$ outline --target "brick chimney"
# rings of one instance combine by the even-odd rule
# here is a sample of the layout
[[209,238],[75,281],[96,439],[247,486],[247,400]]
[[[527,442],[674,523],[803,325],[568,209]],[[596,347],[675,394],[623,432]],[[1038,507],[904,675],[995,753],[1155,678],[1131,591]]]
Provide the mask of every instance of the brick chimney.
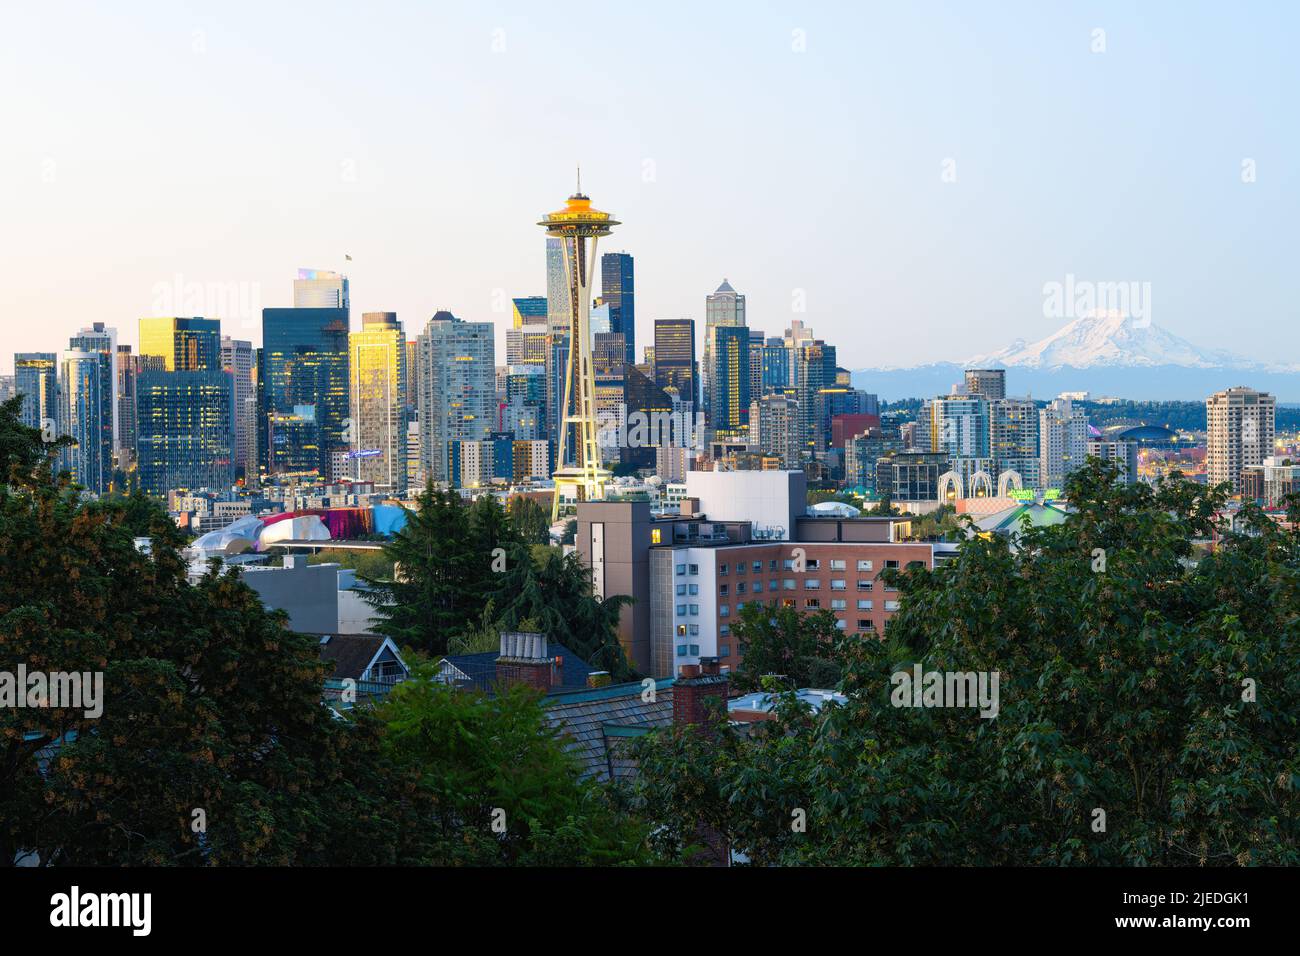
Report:
[[548,656],[548,643],[546,635],[532,632],[502,632],[499,656],[495,664],[497,682],[507,686],[524,683],[546,693],[556,682],[556,659]]
[[703,733],[712,734],[710,725],[718,719],[719,714],[725,715],[729,684],[728,677],[720,671],[717,657],[702,657],[699,664],[683,665],[673,685],[673,725],[690,725],[698,727]]

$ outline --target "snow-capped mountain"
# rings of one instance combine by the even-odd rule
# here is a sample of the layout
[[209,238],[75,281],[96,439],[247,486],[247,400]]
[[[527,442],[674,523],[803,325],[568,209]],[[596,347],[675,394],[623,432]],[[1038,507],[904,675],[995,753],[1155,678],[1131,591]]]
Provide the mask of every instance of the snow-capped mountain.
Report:
[[1142,323],[1129,316],[1121,314],[1100,314],[1076,319],[1051,335],[1030,344],[1021,339],[1001,351],[970,358],[965,367],[1001,366],[1043,369],[1070,368],[1179,366],[1185,368],[1250,370],[1293,372],[1297,367],[1268,367],[1263,363],[1228,352],[1205,350],[1149,322]]
[[1300,401],[1300,365],[1262,362],[1227,351],[1201,348],[1157,326],[1123,315],[1103,313],[1073,320],[1054,333],[1033,343],[1019,339],[1003,350],[958,361],[944,361],[910,368],[880,367],[857,370],[853,375],[854,385],[889,399],[942,395],[962,381],[964,368],[1007,367],[1007,387],[1010,394],[1053,395],[1063,391],[1084,391],[1139,400],[1201,400],[1213,391],[1238,384],[1271,391],[1281,403]]

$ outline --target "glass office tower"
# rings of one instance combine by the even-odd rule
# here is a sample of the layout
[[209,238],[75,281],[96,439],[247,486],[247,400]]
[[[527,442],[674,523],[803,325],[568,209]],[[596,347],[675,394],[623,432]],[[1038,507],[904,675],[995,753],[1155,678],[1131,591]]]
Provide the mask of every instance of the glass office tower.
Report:
[[259,404],[258,443],[259,463],[270,473],[315,473],[324,478],[331,478],[331,452],[347,447],[350,395],[348,311],[342,308],[269,308],[263,310],[263,345],[259,355]]
[[625,350],[624,364],[630,366],[635,364],[635,301],[633,256],[626,253],[604,253],[601,258],[602,283],[601,301],[610,308],[610,333],[623,334]]

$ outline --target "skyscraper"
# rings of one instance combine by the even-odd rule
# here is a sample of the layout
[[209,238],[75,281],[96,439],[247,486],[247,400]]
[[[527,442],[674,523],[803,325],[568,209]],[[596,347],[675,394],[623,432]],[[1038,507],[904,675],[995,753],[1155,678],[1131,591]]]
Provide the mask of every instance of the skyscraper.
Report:
[[233,388],[231,375],[219,367],[168,371],[154,368],[140,372],[135,379],[137,419],[137,473],[142,491],[161,496],[172,490],[222,489],[232,484],[235,476]]
[[570,319],[569,285],[566,276],[564,248],[560,238],[547,237],[546,242],[547,305],[547,330],[553,334],[568,334]]
[[158,356],[162,358],[164,371],[210,370],[221,367],[221,342],[220,323],[218,319],[195,317],[160,317],[156,318],[141,318],[139,324],[140,343],[139,354],[143,356]]
[[635,365],[635,302],[633,257],[625,252],[604,253],[601,258],[602,279],[601,290],[601,299],[610,309],[610,332],[617,334],[622,334],[625,346],[624,365]]
[[1207,482],[1210,486],[1228,482],[1235,494],[1242,490],[1242,470],[1248,466],[1261,465],[1265,457],[1271,457],[1275,438],[1276,400],[1271,394],[1242,386],[1217,391],[1206,400],[1208,434],[1206,460]]
[[[706,297],[706,309],[705,338],[703,356],[703,407],[711,413],[712,407],[711,389],[712,385],[710,377],[713,369],[714,330],[719,327],[744,327],[746,323],[746,305],[745,296],[736,292],[725,278],[716,291]],[[709,428],[716,427],[711,422]]]
[[263,345],[259,353],[258,386],[258,461],[268,473],[315,471],[322,478],[331,478],[331,453],[346,448],[350,398],[348,314],[344,308],[302,308],[269,308],[263,310]]
[[750,341],[749,330],[742,326],[715,326],[712,330],[712,365],[707,376],[712,383],[709,417],[711,435],[737,436],[748,429],[750,402]]
[[694,319],[659,319],[654,321],[654,382],[660,389],[675,388],[682,402],[690,403],[693,409],[699,406],[699,388],[695,355],[695,336]]
[[222,336],[221,341],[221,368],[231,376],[232,389],[233,445],[233,459],[236,469],[245,469],[245,474],[257,470],[257,410],[255,353],[250,341],[235,340],[228,336]]
[[836,349],[820,340],[812,340],[799,345],[791,350],[794,393],[797,400],[803,446],[806,457],[816,460],[823,460],[831,439],[830,419],[825,389],[834,384],[836,377]]
[[61,456],[63,468],[70,472],[74,481],[88,490],[99,494],[108,490],[112,472],[112,449],[113,389],[111,381],[106,383],[111,367],[100,352],[78,349],[68,349],[61,356],[59,389],[60,401],[59,432],[72,438],[75,444],[64,449]]
[[297,278],[294,282],[294,308],[324,308],[350,310],[350,300],[349,281],[346,276],[332,271],[308,269],[299,269]]
[[359,481],[371,481],[380,489],[400,493],[406,489],[406,393],[407,385],[405,335],[395,312],[363,313],[361,331],[350,333],[351,416],[352,422],[349,476]]
[[1043,489],[1063,489],[1068,476],[1086,463],[1089,434],[1086,412],[1069,398],[1057,398],[1040,411],[1040,482]]
[[779,393],[769,393],[751,401],[749,420],[749,442],[763,452],[780,458],[783,466],[790,466],[799,461],[800,451],[799,421],[797,401],[787,395]]
[[43,422],[48,424],[50,432],[57,428],[59,417],[59,381],[58,360],[55,352],[15,353],[15,391],[24,397],[20,410],[20,422],[30,428],[41,429]]
[[[590,198],[582,194],[580,188],[567,200],[564,208],[544,216],[538,224],[546,229],[548,238],[562,241],[565,284],[569,309],[567,328],[570,344],[565,376],[564,418],[559,434],[552,519],[558,517],[562,500],[589,501],[603,499],[609,473],[602,467],[598,439],[594,372],[591,359],[592,337],[589,322],[592,274],[599,238],[609,235],[613,226],[620,225],[612,216],[593,207]],[[569,430],[565,425],[572,425],[575,454],[573,466],[565,464]]]
[[117,329],[107,328],[104,322],[95,322],[90,327],[81,329],[79,333],[70,339],[69,348],[97,352],[103,357],[106,373],[103,379],[103,386],[106,390],[105,399],[111,409],[111,421],[109,425],[111,446],[115,454],[121,450],[120,425],[120,412],[118,403],[117,344]]
[[439,311],[430,320],[418,338],[420,447],[422,471],[434,481],[450,483],[452,475],[448,448],[452,442],[486,440],[494,429],[496,418],[494,328],[492,322],[466,322],[445,311]]

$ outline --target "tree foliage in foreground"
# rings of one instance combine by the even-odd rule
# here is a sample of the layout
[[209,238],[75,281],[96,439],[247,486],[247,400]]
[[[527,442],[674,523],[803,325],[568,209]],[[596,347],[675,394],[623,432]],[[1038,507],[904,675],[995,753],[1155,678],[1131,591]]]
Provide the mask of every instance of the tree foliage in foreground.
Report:
[[[1002,537],[972,539],[950,565],[897,574],[903,604],[883,641],[844,636],[834,645],[849,703],[813,715],[788,698],[779,719],[749,739],[721,727],[716,744],[704,747],[682,734],[659,734],[640,743],[644,769],[634,798],[664,846],[680,853],[692,844],[697,821],[724,821],[728,839],[755,864],[1293,865],[1300,862],[1300,670],[1296,668],[1300,614],[1300,538],[1252,510],[1247,513],[1248,534],[1225,533],[1216,551],[1193,564],[1191,540],[1210,536],[1224,495],[1177,477],[1159,487],[1117,484],[1114,467],[1092,461],[1068,483],[1073,512],[1061,526],[1022,530],[1017,551]],[[890,675],[920,662],[925,671],[998,671],[1000,711],[984,720],[975,709],[894,707]],[[791,825],[795,810],[806,812],[806,833]]]

